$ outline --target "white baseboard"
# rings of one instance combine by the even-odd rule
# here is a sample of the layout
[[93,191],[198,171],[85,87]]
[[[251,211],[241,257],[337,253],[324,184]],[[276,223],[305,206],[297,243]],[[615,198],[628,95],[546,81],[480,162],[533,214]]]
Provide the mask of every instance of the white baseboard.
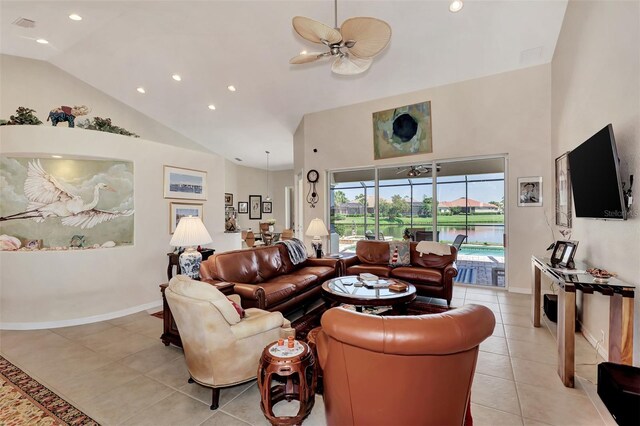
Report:
[[0,330],[31,330],[57,328],[80,325],[109,320],[136,313],[145,310],[158,308],[162,306],[162,301],[157,301],[132,307],[122,310],[104,314],[72,319],[47,322],[4,322],[0,323]]
[[604,342],[598,346],[599,339],[595,338],[589,330],[579,321],[580,325],[581,332],[586,339],[595,349],[597,344],[598,345],[597,352],[604,360],[608,360],[608,348],[604,346]]
[[529,288],[513,287],[509,287],[508,291],[513,293],[524,294],[532,294],[532,290]]

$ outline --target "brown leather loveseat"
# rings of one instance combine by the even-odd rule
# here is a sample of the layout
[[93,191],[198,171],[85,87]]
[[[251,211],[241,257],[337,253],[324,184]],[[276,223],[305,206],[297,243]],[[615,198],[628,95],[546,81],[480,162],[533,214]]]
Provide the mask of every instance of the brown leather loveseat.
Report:
[[468,305],[445,313],[414,316],[377,316],[353,312],[342,308],[331,308],[321,318],[322,329],[318,334],[316,343],[320,367],[323,371],[325,408],[327,424],[344,426],[353,425],[418,425],[423,426],[462,425],[465,421],[480,343],[492,334],[496,318],[488,308],[478,305]]
[[419,295],[434,297],[446,299],[448,306],[452,300],[453,284],[453,278],[458,275],[455,263],[457,256],[457,249],[451,245],[451,254],[441,256],[433,254],[425,254],[421,255],[416,250],[417,242],[410,242],[410,266],[389,267],[390,257],[389,243],[384,241],[360,240],[356,246],[356,256],[344,259],[346,270],[346,275],[358,275],[362,273],[371,273],[380,277],[388,277],[397,278],[409,282],[415,286]]
[[286,247],[282,243],[271,246],[225,252],[213,255],[201,263],[200,272],[201,280],[215,285],[227,282],[234,284],[233,291],[241,297],[243,308],[256,308],[273,311],[289,312],[317,300],[320,296],[322,283],[327,280],[336,276],[338,271],[338,261],[333,259],[322,259],[308,258],[302,264],[294,265],[291,261]]

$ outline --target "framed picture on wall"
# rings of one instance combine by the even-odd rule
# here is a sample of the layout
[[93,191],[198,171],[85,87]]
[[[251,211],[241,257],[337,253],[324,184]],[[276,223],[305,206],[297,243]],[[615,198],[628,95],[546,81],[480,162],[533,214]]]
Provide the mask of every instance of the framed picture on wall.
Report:
[[273,213],[272,212],[272,202],[263,202],[262,205],[262,213],[269,214]]
[[249,195],[249,219],[254,220],[258,220],[262,219],[262,212],[261,208],[262,202],[262,195]]
[[188,199],[197,200],[207,200],[207,172],[164,165],[164,198]]
[[247,214],[249,211],[249,203],[247,202],[238,202],[238,208],[237,212],[240,214]]
[[170,205],[170,227],[169,225],[170,234],[174,233],[181,218],[187,216],[191,216],[200,217],[201,220],[203,220],[203,203],[187,203],[171,202]]
[[518,206],[531,207],[538,207],[542,206],[542,177],[522,177],[518,179]]
[[225,206],[233,206],[233,194],[229,193],[225,193]]
[[570,177],[570,173],[568,159],[568,152],[555,159],[555,174],[556,196],[555,200],[556,220],[556,225],[571,228],[572,224],[572,206]]

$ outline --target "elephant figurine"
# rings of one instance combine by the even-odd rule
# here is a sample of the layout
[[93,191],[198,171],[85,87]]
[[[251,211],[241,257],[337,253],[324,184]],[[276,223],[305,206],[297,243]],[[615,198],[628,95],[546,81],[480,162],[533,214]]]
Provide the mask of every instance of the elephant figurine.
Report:
[[48,116],[47,121],[51,120],[53,126],[57,126],[58,123],[64,121],[68,122],[69,127],[71,128],[75,127],[75,117],[85,115],[89,113],[89,108],[83,105],[81,106],[76,106],[72,107],[66,106],[62,106],[51,110]]

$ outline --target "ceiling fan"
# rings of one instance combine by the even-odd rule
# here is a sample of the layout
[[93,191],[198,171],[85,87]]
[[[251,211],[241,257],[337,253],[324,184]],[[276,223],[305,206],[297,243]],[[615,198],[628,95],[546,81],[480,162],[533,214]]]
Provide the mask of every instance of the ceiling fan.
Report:
[[356,17],[347,19],[339,29],[337,25],[337,0],[334,2],[335,22],[335,29],[324,24],[306,17],[297,16],[293,18],[292,23],[295,31],[303,38],[314,43],[323,44],[329,49],[325,52],[302,53],[290,59],[289,64],[302,64],[312,62],[327,57],[336,57],[331,67],[334,73],[344,75],[354,75],[366,71],[371,65],[374,56],[378,54],[388,45],[391,35],[391,27],[384,21],[369,17]]
[[[418,165],[416,166],[411,166],[404,168],[399,167],[396,174],[400,174],[408,171],[406,177],[415,177],[419,176],[424,173],[431,173],[432,168],[428,166],[422,165]],[[437,171],[440,171],[440,167],[439,165],[436,167]]]

